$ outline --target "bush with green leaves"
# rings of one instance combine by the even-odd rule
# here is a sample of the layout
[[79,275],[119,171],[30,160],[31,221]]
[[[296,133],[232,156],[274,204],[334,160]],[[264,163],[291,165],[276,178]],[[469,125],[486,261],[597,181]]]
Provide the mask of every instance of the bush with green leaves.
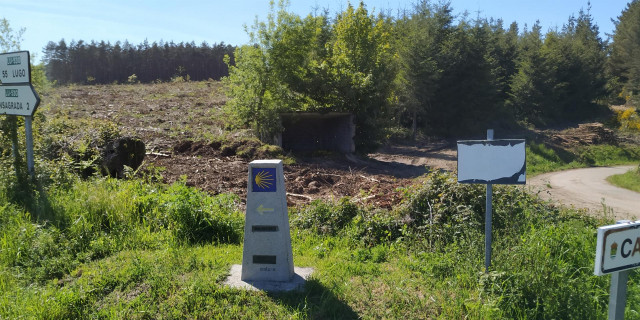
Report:
[[189,243],[217,242],[226,243],[239,243],[241,239],[243,220],[235,211],[239,199],[234,195],[227,194],[211,197],[202,192],[186,186],[184,182],[174,184],[166,190],[165,194],[157,200],[157,205],[152,211],[152,216],[166,218],[162,223],[169,228],[176,239]]
[[88,119],[74,120],[67,117],[57,117],[47,118],[43,115],[39,115],[37,125],[41,127],[39,136],[41,140],[35,145],[39,148],[35,151],[48,160],[63,160],[59,162],[67,166],[74,171],[79,173],[84,177],[90,176],[100,171],[101,149],[109,142],[122,136],[116,124],[112,122],[93,119]]
[[470,230],[481,230],[483,223],[484,192],[482,187],[478,185],[458,184],[456,176],[450,173],[434,172],[425,177],[421,182],[404,189],[406,199],[399,210],[406,222],[411,234],[428,239],[428,243],[450,243],[461,237],[467,236]]
[[[294,229],[306,229],[321,236],[321,244],[314,249],[323,259],[336,254],[335,242],[341,241],[350,247],[349,253],[345,256],[356,277],[366,277],[368,268],[376,268],[386,261],[401,259],[410,273],[407,283],[423,276],[439,290],[442,285],[453,292],[453,301],[442,304],[458,318],[461,314],[481,318],[476,312],[488,312],[498,318],[598,319],[607,313],[608,278],[592,275],[596,242],[595,231],[599,226],[611,224],[611,220],[590,216],[580,211],[558,207],[542,200],[522,187],[496,185],[493,189],[493,248],[492,265],[489,273],[484,273],[484,241],[485,185],[459,184],[453,173],[433,172],[422,178],[414,185],[405,188],[405,200],[399,207],[391,211],[359,206],[345,198],[338,202],[314,202],[293,214],[292,223]],[[400,251],[407,261],[397,257],[393,251]],[[448,310],[438,315],[447,317]],[[384,265],[391,270],[395,268]]]
[[374,247],[378,245],[385,245],[391,243],[401,238],[406,232],[406,226],[405,222],[397,217],[394,213],[384,209],[364,209],[359,211],[359,214],[353,218],[349,228],[345,231],[348,237],[361,243],[368,247]]
[[395,240],[402,236],[402,222],[392,212],[382,209],[363,208],[352,202],[349,197],[344,197],[336,202],[331,202],[316,200],[296,211],[290,221],[295,228],[306,229],[318,234],[332,236],[340,235],[369,247]]
[[345,226],[351,222],[353,218],[360,214],[361,210],[357,205],[350,201],[350,198],[346,197],[340,199],[337,203],[332,203],[320,200],[316,200],[299,210],[292,220],[292,226],[303,229],[309,229],[319,234],[335,235],[342,230]]
[[358,147],[375,144],[383,132],[381,124],[387,120],[386,110],[391,94],[391,85],[394,72],[390,42],[390,25],[386,19],[370,14],[362,2],[356,9],[351,4],[332,21],[327,15],[301,17],[286,11],[286,1],[281,1],[277,9],[273,5],[267,22],[256,22],[250,33],[252,44],[238,47],[234,55],[235,66],[228,57],[229,76],[224,79],[230,100],[225,107],[233,126],[250,127],[262,141],[272,142],[275,135],[282,131],[278,114],[285,112],[348,112],[355,115],[356,129],[355,141]]

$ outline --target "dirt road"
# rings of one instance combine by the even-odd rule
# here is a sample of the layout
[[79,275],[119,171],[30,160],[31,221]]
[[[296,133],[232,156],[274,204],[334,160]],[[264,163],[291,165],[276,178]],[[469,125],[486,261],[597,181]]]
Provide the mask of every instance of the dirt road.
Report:
[[544,174],[530,179],[527,184],[535,191],[539,189],[541,198],[554,200],[564,204],[587,209],[594,215],[605,215],[605,205],[608,215],[614,215],[616,219],[626,219],[637,220],[640,216],[640,193],[616,187],[605,181],[608,176],[624,173],[637,166],[619,166],[617,167],[606,167],[577,169]]

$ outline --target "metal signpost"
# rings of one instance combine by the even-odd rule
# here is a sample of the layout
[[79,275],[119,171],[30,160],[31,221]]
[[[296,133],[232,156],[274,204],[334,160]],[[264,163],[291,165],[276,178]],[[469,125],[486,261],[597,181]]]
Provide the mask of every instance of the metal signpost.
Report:
[[626,220],[621,220],[615,225],[611,225],[598,228],[597,233],[597,244],[594,270],[594,274],[599,276],[608,274],[612,275],[611,281],[608,318],[611,320],[617,320],[624,319],[624,313],[626,304],[627,282],[630,270],[635,268],[640,267],[640,221],[633,222]]
[[[32,118],[41,100],[31,84],[30,59],[29,51],[21,51],[16,52],[0,54],[0,114],[25,117],[25,129],[27,153],[27,164],[29,173],[33,178],[34,174],[33,136],[32,135]],[[17,157],[17,146],[14,146],[15,153]]]
[[0,80],[3,84],[16,83],[31,83],[30,72],[30,56],[28,50],[8,53],[0,54]]
[[492,243],[492,184],[526,184],[525,139],[493,140],[493,129],[488,129],[487,134],[487,140],[461,140],[457,142],[458,156],[458,183],[486,184],[485,246],[485,272],[488,272],[491,263]]
[[33,88],[30,84],[24,85],[6,85],[3,81],[0,93],[0,114],[14,115],[19,116],[31,117],[35,109],[39,103],[39,97]]

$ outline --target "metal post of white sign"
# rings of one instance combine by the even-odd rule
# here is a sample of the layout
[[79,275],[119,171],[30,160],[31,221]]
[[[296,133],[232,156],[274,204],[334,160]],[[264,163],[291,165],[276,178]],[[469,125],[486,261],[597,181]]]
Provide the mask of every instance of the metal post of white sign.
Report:
[[[492,184],[488,183],[486,186],[486,203],[485,226],[485,272],[488,273],[491,264],[492,244]],[[493,140],[493,129],[487,129],[487,140]]]
[[[17,163],[19,159],[18,146],[17,139],[13,138],[17,136],[17,131],[16,129],[13,133],[9,133],[13,136],[11,137],[12,141],[12,153],[14,160],[15,173],[17,178],[19,178],[19,168],[17,165]],[[15,133],[15,135],[12,134]]]
[[610,294],[609,305],[608,320],[620,320],[624,319],[624,315],[626,304],[627,296],[627,283],[630,270],[627,270],[618,272],[612,274],[611,279]]
[[33,138],[32,131],[32,116],[25,116],[25,125],[26,145],[27,165],[29,174],[33,178],[35,177],[34,162]]
[[[624,314],[626,305],[627,295],[627,284],[630,270],[625,270],[621,271],[612,273],[611,279],[610,290],[608,320],[620,320],[624,319]],[[629,220],[620,220],[615,223],[620,224],[626,224],[630,222]]]

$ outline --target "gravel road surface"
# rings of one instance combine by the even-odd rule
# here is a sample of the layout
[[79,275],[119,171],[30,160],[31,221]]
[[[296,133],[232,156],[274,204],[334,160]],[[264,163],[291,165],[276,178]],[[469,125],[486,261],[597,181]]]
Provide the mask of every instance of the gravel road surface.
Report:
[[543,174],[529,179],[527,183],[533,191],[540,191],[540,196],[545,199],[551,199],[567,205],[588,209],[591,214],[598,215],[608,214],[614,215],[616,219],[626,219],[637,220],[640,216],[640,193],[616,187],[605,180],[608,176],[625,173],[637,166],[618,166],[616,167],[605,167],[578,169]]

